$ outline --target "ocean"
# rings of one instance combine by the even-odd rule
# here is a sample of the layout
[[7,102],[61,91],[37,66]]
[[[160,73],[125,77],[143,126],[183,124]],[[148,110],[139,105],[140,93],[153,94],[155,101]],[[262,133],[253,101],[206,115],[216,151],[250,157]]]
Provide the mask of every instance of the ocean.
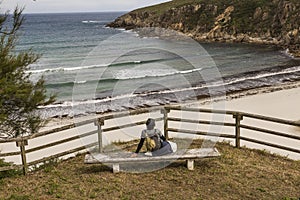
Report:
[[41,56],[38,62],[30,66],[31,80],[34,81],[43,76],[46,81],[45,85],[49,94],[54,93],[58,96],[55,104],[41,108],[42,115],[46,118],[64,116],[73,116],[124,110],[159,105],[190,101],[201,98],[227,94],[260,87],[277,85],[288,82],[300,81],[300,64],[299,60],[294,59],[278,48],[266,46],[244,44],[200,43],[190,40],[188,44],[177,39],[170,42],[156,36],[142,36],[132,31],[109,28],[105,25],[124,13],[117,12],[106,12],[104,13],[79,13],[57,14],[25,14],[25,21],[21,30],[17,51],[30,49]]

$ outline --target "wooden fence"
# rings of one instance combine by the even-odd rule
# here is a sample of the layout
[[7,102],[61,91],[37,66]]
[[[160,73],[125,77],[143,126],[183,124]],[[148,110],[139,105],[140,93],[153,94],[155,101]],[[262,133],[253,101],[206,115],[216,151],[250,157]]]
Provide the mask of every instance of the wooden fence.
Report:
[[[5,140],[0,140],[0,148],[2,144],[15,143],[19,150],[7,152],[0,152],[0,158],[6,158],[12,156],[21,156],[21,164],[0,168],[0,172],[11,169],[22,169],[26,176],[30,167],[45,163],[54,159],[58,159],[71,154],[82,153],[86,152],[90,148],[98,147],[98,151],[103,151],[103,134],[109,134],[114,131],[119,131],[127,128],[136,127],[140,128],[145,123],[145,119],[140,117],[135,120],[131,120],[120,125],[104,126],[108,120],[119,119],[130,116],[139,116],[154,112],[159,113],[155,120],[162,122],[164,133],[167,138],[172,134],[177,133],[192,135],[197,135],[207,137],[212,137],[233,140],[237,148],[241,147],[241,142],[248,142],[279,149],[298,154],[300,154],[300,135],[298,131],[298,135],[279,131],[271,130],[267,128],[255,125],[263,122],[279,124],[285,126],[291,126],[296,128],[300,128],[300,123],[281,119],[240,112],[184,107],[167,106],[145,109],[140,109],[134,111],[108,114],[94,119],[82,121],[78,123],[74,123],[50,130],[44,131],[30,136]],[[94,125],[96,128],[90,131],[80,131],[75,135],[61,139],[58,138],[56,141],[47,142],[31,148],[27,148],[30,141],[45,137],[65,131],[71,131],[87,125]],[[214,126],[230,128],[228,133],[222,132],[217,132],[205,131],[197,129],[180,128],[176,128],[176,123],[185,123],[187,127],[191,124],[210,127]],[[36,158],[28,163],[27,156],[32,153],[43,150],[50,151],[58,146],[65,145],[68,149],[49,156]],[[265,141],[251,136],[253,132],[261,134],[267,134],[269,137],[274,136],[283,138],[297,144],[292,146],[280,144],[273,142]],[[173,114],[175,112],[196,113],[198,114],[219,115],[225,119],[220,121],[206,120],[202,116],[196,117],[179,117]],[[85,143],[75,147],[67,143],[74,141],[79,141],[92,136],[95,138],[89,143]],[[247,120],[255,120],[255,123],[242,123]],[[242,132],[246,130],[250,132],[250,136]]]
[[205,124],[220,126],[226,126],[235,128],[235,135],[229,134],[219,133],[205,132],[197,131],[182,129],[177,129],[166,127],[165,130],[167,136],[169,131],[176,132],[191,134],[229,138],[235,139],[235,146],[239,148],[241,145],[241,141],[246,141],[258,144],[276,148],[293,152],[300,154],[300,143],[298,148],[292,148],[285,146],[259,140],[243,136],[241,136],[241,131],[242,129],[254,131],[275,136],[279,136],[284,138],[296,140],[296,141],[300,142],[300,135],[300,130],[298,131],[298,135],[295,135],[272,130],[242,123],[246,118],[251,119],[255,119],[261,121],[270,122],[279,124],[292,126],[300,128],[300,123],[292,121],[275,118],[241,112],[227,111],[206,109],[194,108],[170,107],[166,107],[166,111],[176,110],[193,112],[206,113],[211,113],[224,115],[228,115],[235,119],[235,123],[220,122],[199,120],[189,119],[181,119],[172,117],[168,117],[166,121],[168,122],[173,121],[192,123]]

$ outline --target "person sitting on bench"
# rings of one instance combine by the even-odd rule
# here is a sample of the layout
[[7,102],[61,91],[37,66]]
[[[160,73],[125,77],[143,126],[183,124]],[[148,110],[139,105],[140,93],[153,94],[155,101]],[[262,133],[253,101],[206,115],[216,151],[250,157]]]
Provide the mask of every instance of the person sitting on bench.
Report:
[[155,128],[155,120],[151,118],[149,118],[146,122],[146,129],[143,130],[141,134],[141,138],[136,150],[134,154],[132,154],[132,157],[136,157],[141,149],[145,141],[146,141],[147,152],[144,154],[147,156],[160,156],[176,152],[177,148],[177,147],[176,143],[171,142],[167,141],[165,137],[162,135],[161,131]]

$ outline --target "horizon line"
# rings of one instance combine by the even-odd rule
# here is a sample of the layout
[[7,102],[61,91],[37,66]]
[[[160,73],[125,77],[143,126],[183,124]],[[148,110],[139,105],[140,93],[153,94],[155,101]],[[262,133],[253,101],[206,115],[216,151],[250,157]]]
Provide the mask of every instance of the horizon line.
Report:
[[65,11],[65,12],[63,11],[61,12],[23,12],[23,14],[73,14],[88,13],[122,13],[131,12],[129,11]]

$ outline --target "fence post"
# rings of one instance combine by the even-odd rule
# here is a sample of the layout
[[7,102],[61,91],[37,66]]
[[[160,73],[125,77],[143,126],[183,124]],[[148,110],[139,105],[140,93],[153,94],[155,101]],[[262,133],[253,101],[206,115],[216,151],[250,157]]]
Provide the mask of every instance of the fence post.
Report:
[[165,139],[169,139],[168,130],[168,114],[170,111],[170,109],[165,107],[161,110],[161,114],[163,114],[164,132],[164,136],[167,138]]
[[26,175],[27,175],[28,171],[28,166],[26,157],[26,153],[25,146],[28,145],[28,141],[26,140],[20,140],[22,141],[17,141],[16,144],[17,147],[20,147],[21,156],[23,169],[23,174]]
[[104,119],[102,118],[98,118],[96,122],[95,120],[95,124],[98,128],[98,141],[99,153],[102,153],[103,151],[103,147],[102,136],[103,130],[102,132],[102,127],[104,124]]
[[241,120],[243,120],[243,115],[240,113],[235,113],[233,116],[234,119],[235,117],[235,123],[236,129],[235,131],[236,141],[235,143],[237,148],[240,148],[240,130]]

